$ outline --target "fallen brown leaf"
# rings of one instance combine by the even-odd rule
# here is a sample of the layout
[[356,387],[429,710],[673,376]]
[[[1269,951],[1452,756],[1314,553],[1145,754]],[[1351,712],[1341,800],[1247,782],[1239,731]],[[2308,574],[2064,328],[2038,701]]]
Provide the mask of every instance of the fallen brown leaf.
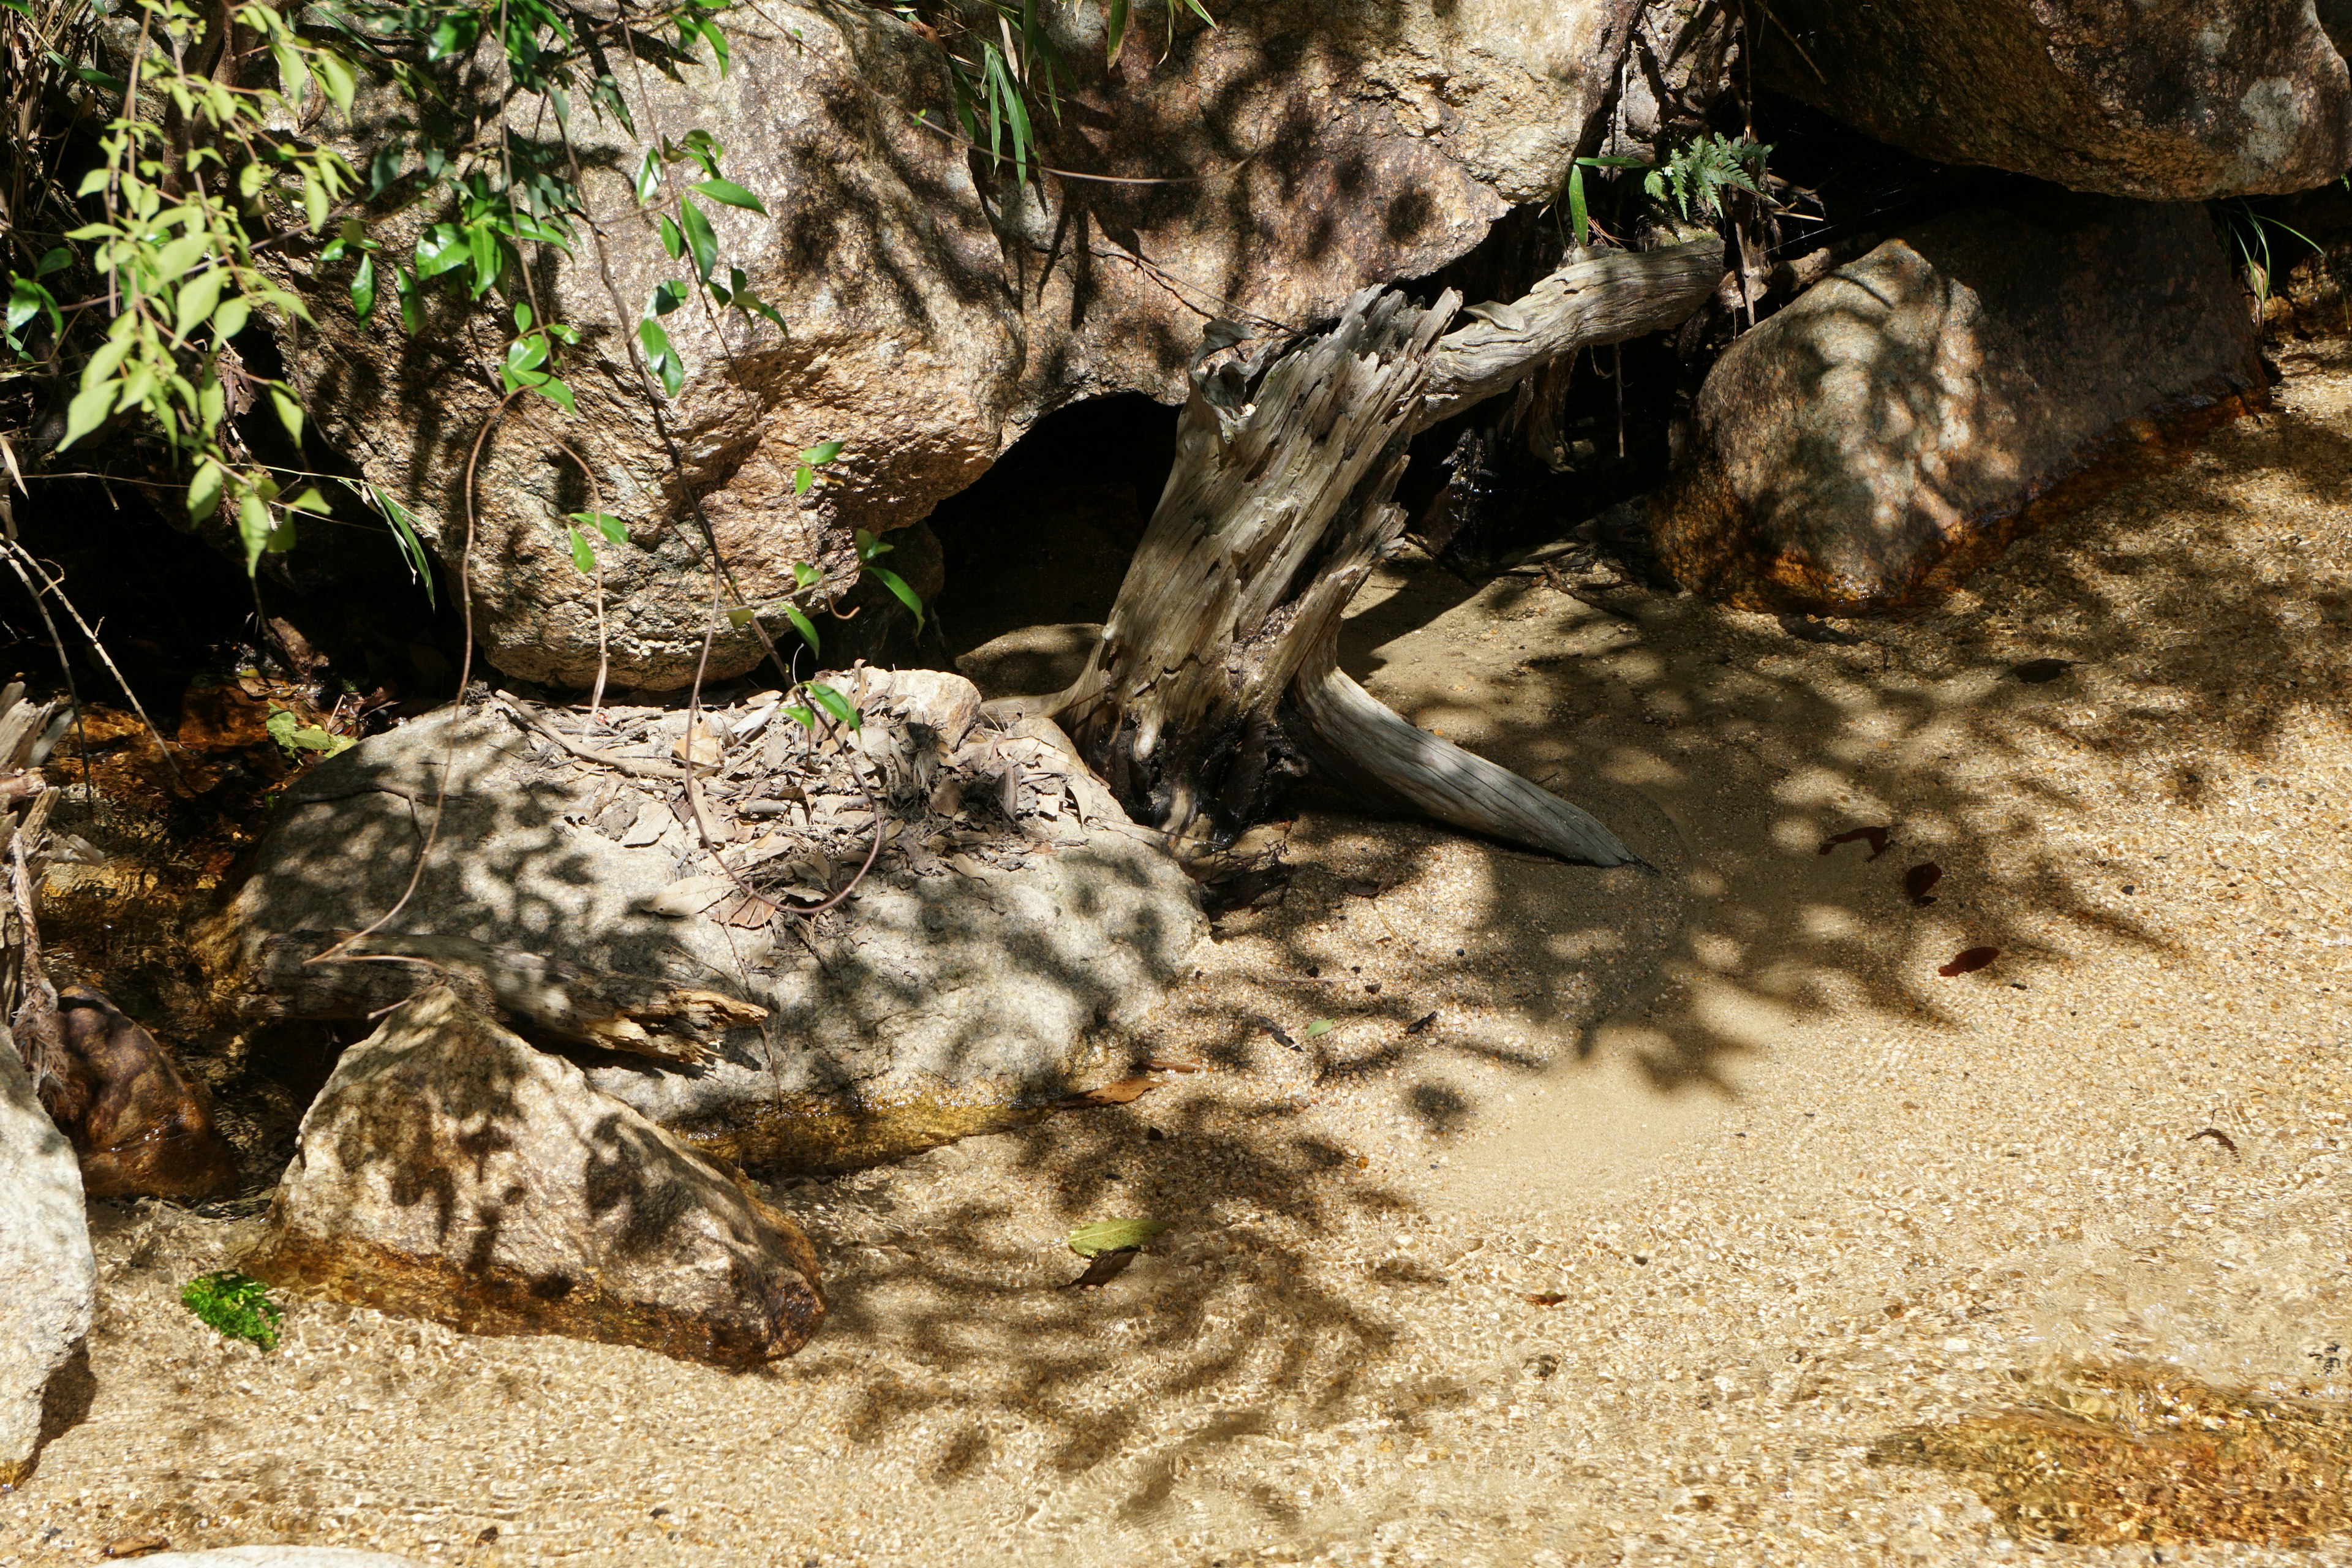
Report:
[[109,1543],[102,1549],[101,1555],[104,1559],[115,1560],[142,1557],[168,1551],[171,1545],[169,1539],[160,1534],[152,1534],[120,1539]]
[[1559,1305],[1569,1299],[1565,1294],[1559,1293],[1528,1294],[1524,1299],[1530,1304],[1541,1307],[1549,1307]]
[[1096,1089],[1066,1097],[1062,1104],[1071,1107],[1092,1107],[1130,1104],[1146,1093],[1166,1085],[1150,1077],[1137,1076],[1119,1080]]
[[1943,876],[1940,867],[1931,861],[1912,867],[1905,875],[1905,888],[1906,894],[1915,904],[1923,906],[1936,901],[1930,894]]
[[1988,967],[1999,957],[2000,949],[1990,946],[1978,946],[1964,950],[1948,963],[1938,967],[1937,973],[1945,977],[1952,977],[1979,971]]
[[2189,1141],[2193,1142],[2210,1137],[2218,1144],[2236,1156],[2242,1157],[2233,1140],[2218,1128],[2208,1127],[2192,1135]]

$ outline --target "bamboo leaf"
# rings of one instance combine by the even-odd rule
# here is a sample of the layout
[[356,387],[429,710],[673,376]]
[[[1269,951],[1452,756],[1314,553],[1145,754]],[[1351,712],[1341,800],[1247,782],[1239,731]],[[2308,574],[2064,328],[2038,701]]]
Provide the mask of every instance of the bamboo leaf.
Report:
[[924,623],[924,609],[919,598],[904,580],[887,568],[869,564],[866,570],[880,580],[888,590],[907,607],[914,614],[919,631]]
[[375,261],[373,256],[363,256],[350,287],[350,295],[357,318],[363,322],[369,319],[376,300]]
[[299,448],[302,437],[303,414],[299,402],[284,387],[274,384],[269,387],[269,395],[274,410],[291,440]]
[[862,717],[855,707],[833,687],[821,682],[810,681],[803,687],[814,701],[839,722],[855,731],[862,725]]
[[709,282],[717,260],[718,240],[708,218],[697,205],[689,199],[681,196],[679,207],[680,223],[698,276],[705,283]]
[[731,181],[714,177],[698,183],[690,187],[695,192],[726,205],[755,212],[764,216],[769,215],[758,197],[746,188]]

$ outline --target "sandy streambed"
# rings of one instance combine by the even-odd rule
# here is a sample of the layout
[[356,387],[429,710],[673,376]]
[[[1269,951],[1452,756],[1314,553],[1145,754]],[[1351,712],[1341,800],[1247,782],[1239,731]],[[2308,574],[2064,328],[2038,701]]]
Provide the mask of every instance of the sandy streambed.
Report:
[[[87,1563],[110,1540],[157,1531],[182,1546],[273,1540],[366,1543],[440,1562],[727,1564],[1743,1562],[2327,1562],[2352,1556],[2340,1500],[2352,1368],[2352,361],[2295,355],[2274,413],[2212,434],[2185,464],[2133,478],[2027,542],[1937,611],[1840,646],[1794,639],[1771,620],[1654,596],[1612,614],[1524,576],[1473,587],[1429,567],[1383,580],[1359,608],[1349,659],[1384,700],[1592,805],[1664,872],[1564,868],[1423,827],[1304,812],[1284,836],[1295,876],[1279,903],[1230,916],[1155,1027],[1154,1054],[1207,1068],[1139,1100],[776,1195],[819,1243],[835,1311],[818,1342],[772,1373],[740,1377],[563,1340],[485,1340],[340,1308],[298,1305],[276,1355],[223,1343],[174,1305],[179,1282],[234,1257],[254,1223],[152,1206],[97,1214],[105,1286],[87,1387],[32,1483],[0,1500],[0,1563]],[[1101,1290],[1056,1290],[1079,1271],[1060,1238],[1078,1220],[1131,1214],[1174,1222],[1148,1256]],[[1946,977],[1937,967],[1989,946],[1990,963]]]

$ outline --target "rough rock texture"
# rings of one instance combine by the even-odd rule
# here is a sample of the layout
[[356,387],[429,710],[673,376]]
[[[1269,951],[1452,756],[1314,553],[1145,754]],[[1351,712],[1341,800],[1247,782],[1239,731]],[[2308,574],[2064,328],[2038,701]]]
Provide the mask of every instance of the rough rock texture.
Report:
[[730,1367],[751,1367],[793,1353],[814,1333],[824,1315],[814,1257],[797,1228],[731,1174],[590,1085],[577,1066],[538,1050],[437,987],[399,1006],[372,1037],[347,1050],[302,1123],[299,1146],[272,1204],[268,1236],[244,1267],[257,1278],[349,1302],[438,1321],[474,1333],[552,1333],[629,1344]]
[[1875,137],[1932,159],[2013,170],[2087,192],[2176,201],[2308,189],[2331,180],[2352,161],[2352,87],[2344,60],[2307,0],[2221,0],[2161,5],[2119,0],[1777,0],[1759,44],[1760,73],[1774,86]]
[[74,985],[58,993],[66,1070],[41,1095],[53,1120],[70,1135],[79,1162],[88,1197],[150,1196],[193,1198],[215,1196],[236,1184],[235,1152],[213,1124],[208,1097],[201,1083],[188,1076],[156,1038],[96,990]]
[[1708,374],[1676,466],[1650,504],[1650,523],[1664,563],[1682,584],[1750,605],[1849,615],[1887,606],[1969,565],[2005,541],[2004,526],[2036,495],[2149,420],[2256,391],[2262,384],[2249,314],[2202,209],[2057,197],[2022,206],[1966,210],[1931,222],[1839,269],[1735,344]]
[[[1210,30],[1186,26],[1171,55],[1141,18],[1108,75],[1092,8],[1060,8],[1078,86],[1046,153],[1055,166],[1171,185],[1049,180],[1026,188],[976,187],[966,151],[911,116],[953,124],[939,51],[881,9],[767,6],[730,12],[734,68],[688,68],[678,83],[650,72],[639,125],[708,128],[727,146],[727,174],[763,195],[774,218],[714,207],[722,251],[791,321],[790,336],[684,309],[667,319],[688,380],[667,418],[724,556],[753,599],[782,592],[796,559],[844,578],[854,563],[853,530],[906,526],[976,478],[1039,414],[1080,396],[1136,389],[1177,401],[1204,321],[1214,316],[1297,323],[1331,313],[1360,286],[1427,273],[1473,247],[1508,205],[1551,195],[1613,83],[1637,0],[1235,0]],[[570,563],[561,515],[587,503],[585,482],[552,443],[559,433],[595,468],[606,509],[627,522],[630,542],[606,551],[614,674],[623,686],[679,688],[691,678],[709,594],[699,531],[626,357],[590,244],[573,260],[547,257],[539,298],[591,335],[570,371],[579,417],[529,398],[510,412],[483,459],[475,581],[486,651],[510,675],[586,683],[596,667],[593,593]],[[465,527],[460,479],[469,445],[499,396],[478,329],[404,334],[389,308],[360,325],[343,296],[351,264],[285,263],[320,313],[320,330],[289,342],[289,363],[322,432],[409,509],[443,562],[454,562]],[[635,145],[583,115],[575,122],[621,304],[631,323],[656,282],[682,275],[648,226],[626,217]],[[848,444],[824,486],[795,497],[791,483],[800,449],[835,437]],[[759,654],[751,632],[722,627],[713,668],[742,672]],[[394,256],[436,215],[419,210],[390,224]],[[462,310],[436,294],[430,317],[454,330]]]
[[81,1176],[71,1147],[43,1111],[5,1029],[0,1029],[0,1484],[16,1485],[30,1474],[39,1444],[45,1393],[53,1375],[69,1360],[90,1326],[96,1279],[95,1262],[86,1226]]
[[[789,913],[753,926],[728,923],[730,883],[710,877],[710,858],[682,823],[674,782],[628,779],[572,759],[499,710],[471,713],[458,727],[447,822],[415,899],[390,930],[468,938],[609,972],[729,992],[771,1009],[763,1024],[725,1031],[715,1061],[699,1068],[596,1055],[591,1080],[656,1120],[729,1158],[775,1168],[837,1168],[898,1155],[1026,1116],[1035,1107],[1118,1077],[1130,1062],[1132,1026],[1156,1005],[1206,929],[1189,879],[1054,739],[1001,733],[978,716],[978,692],[953,674],[835,679],[869,710],[859,750],[883,769],[962,780],[959,803],[941,786],[897,795],[891,847],[843,907],[811,922]],[[446,713],[369,741],[306,774],[212,940],[214,963],[249,973],[270,933],[358,928],[383,914],[402,890],[450,731]],[[822,858],[834,869],[818,885],[845,882],[872,841],[862,802],[811,793],[810,810],[753,820],[808,824],[805,848],[751,840],[730,851],[754,879]],[[730,818],[770,784],[738,775],[737,754],[756,771],[766,731],[730,755],[711,786],[714,813]],[[649,718],[649,740],[614,750],[670,756],[686,718],[677,711]],[[675,919],[648,910],[700,885],[711,889]],[[1041,780],[1069,791],[1049,818]],[[1016,818],[1004,816],[1006,773],[1015,773]],[[801,742],[778,718],[785,751]]]

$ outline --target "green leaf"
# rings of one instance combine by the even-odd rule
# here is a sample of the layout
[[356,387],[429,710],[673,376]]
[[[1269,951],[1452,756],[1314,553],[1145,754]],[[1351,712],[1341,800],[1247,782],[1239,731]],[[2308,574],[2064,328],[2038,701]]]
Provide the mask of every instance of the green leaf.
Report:
[[571,520],[587,527],[593,527],[612,543],[622,544],[627,542],[626,527],[617,518],[601,511],[583,510],[570,514]]
[[199,461],[192,477],[186,497],[187,512],[193,521],[201,522],[216,510],[228,477],[225,468],[215,459],[206,458]]
[[166,279],[175,280],[191,271],[196,263],[211,247],[214,237],[207,231],[200,229],[164,245],[155,255],[154,267],[158,275]]
[[404,268],[395,274],[395,289],[399,302],[404,330],[412,335],[421,331],[425,324],[425,316],[421,280],[413,268]]
[[577,412],[572,392],[563,381],[551,375],[544,375],[530,383],[534,390],[559,406],[569,416],[576,416]]
[[1106,15],[1106,52],[1107,63],[1115,63],[1120,49],[1129,19],[1129,0],[1108,0]]
[[40,258],[36,267],[35,277],[44,277],[54,271],[60,270],[71,264],[71,254],[66,247],[61,246],[51,248]]
[[667,395],[673,398],[677,396],[683,384],[684,368],[665,331],[657,321],[651,318],[641,319],[638,334],[648,358],[650,367],[659,381]]
[[471,258],[470,241],[466,231],[455,224],[441,223],[429,226],[418,239],[414,257],[414,273],[421,280],[429,279],[467,265]]
[[799,466],[795,473],[793,487],[795,495],[804,495],[814,482],[815,475],[813,468],[805,463]]
[[730,626],[740,628],[752,623],[756,616],[756,612],[751,608],[739,606],[726,611],[726,618]]
[[470,50],[478,37],[482,18],[478,12],[455,12],[443,16],[429,35],[427,59],[434,62]]
[[17,278],[13,281],[5,317],[7,331],[13,335],[36,315],[47,313],[54,334],[62,338],[64,331],[61,312],[53,297],[44,286],[29,279]]
[[225,300],[213,315],[212,327],[216,339],[225,342],[235,337],[244,330],[250,318],[250,304],[240,297]]
[[676,279],[667,279],[656,286],[653,292],[650,303],[656,315],[666,315],[673,312],[684,304],[688,297],[687,285]]
[[366,487],[370,499],[393,529],[398,544],[414,577],[422,584],[430,606],[435,604],[435,583],[432,566],[415,528],[413,520],[404,509],[378,486],[371,483]]
[[225,1337],[247,1340],[267,1352],[276,1349],[283,1311],[268,1299],[262,1283],[235,1270],[224,1270],[194,1279],[184,1287],[180,1299],[184,1308]]
[[1123,1218],[1091,1222],[1074,1228],[1068,1236],[1068,1246],[1081,1257],[1092,1258],[1102,1253],[1135,1248],[1168,1228],[1168,1222],[1146,1218]]
[[866,570],[879,580],[897,598],[914,614],[919,631],[924,623],[924,610],[920,600],[908,584],[896,574],[886,568],[869,564]]
[[839,722],[855,731],[862,725],[862,717],[855,707],[833,687],[823,682],[811,681],[804,684],[804,689],[814,701]]
[[705,283],[709,281],[717,260],[717,238],[708,218],[691,199],[680,197],[679,215],[686,242],[692,254],[698,274]]
[[832,462],[845,448],[845,443],[836,439],[801,451],[800,458],[802,462],[813,465],[821,465]]
[[115,394],[120,384],[112,379],[84,386],[74,397],[68,406],[66,436],[58,447],[62,450],[100,426],[110,413]]
[[357,319],[363,322],[370,318],[376,298],[375,260],[372,255],[362,257],[350,286],[350,295]]
[[855,531],[856,546],[860,563],[870,563],[883,554],[891,552],[895,547],[882,541],[869,531],[861,528]]
[[695,192],[726,205],[752,211],[765,216],[770,215],[755,195],[740,184],[726,179],[714,177],[698,183],[690,187]]
[[1331,1032],[1336,1026],[1330,1018],[1319,1018],[1311,1022],[1304,1031],[1305,1037],[1311,1038]]
[[330,511],[329,504],[315,486],[306,486],[303,489],[280,503],[289,509],[304,510],[323,515]]
[[1583,169],[1580,166],[1571,166],[1568,190],[1574,244],[1581,249],[1590,244],[1590,219],[1583,177]]
[[388,143],[377,147],[370,161],[367,197],[372,202],[400,177],[401,155],[397,144]]
[[266,501],[257,489],[244,489],[237,499],[237,522],[239,537],[246,548],[249,577],[257,571],[259,558],[271,542],[272,522]]
[[656,220],[660,238],[666,251],[674,259],[679,258],[685,250],[685,241],[677,226],[670,217],[664,216]]
[[566,531],[570,544],[572,560],[575,569],[584,575],[593,576],[596,569],[596,558],[587,539],[577,527],[568,527]]
[[814,626],[808,616],[798,607],[788,603],[784,607],[784,613],[795,630],[807,643],[813,651],[821,653],[821,640]]
[[815,586],[821,579],[821,574],[815,566],[804,561],[795,561],[791,564],[797,584],[803,589]]
[[274,410],[291,440],[299,448],[302,437],[303,413],[299,402],[284,387],[273,384],[269,388],[269,395]]
[[354,90],[354,79],[349,65],[330,50],[319,49],[311,56],[310,64],[328,97],[348,119],[351,113]]
[[289,36],[281,35],[273,41],[271,47],[279,69],[282,89],[286,97],[299,107],[306,100],[312,78],[299,50]]
[[813,710],[803,705],[786,705],[781,709],[784,715],[802,726],[805,730],[814,731],[816,726],[816,717]]

